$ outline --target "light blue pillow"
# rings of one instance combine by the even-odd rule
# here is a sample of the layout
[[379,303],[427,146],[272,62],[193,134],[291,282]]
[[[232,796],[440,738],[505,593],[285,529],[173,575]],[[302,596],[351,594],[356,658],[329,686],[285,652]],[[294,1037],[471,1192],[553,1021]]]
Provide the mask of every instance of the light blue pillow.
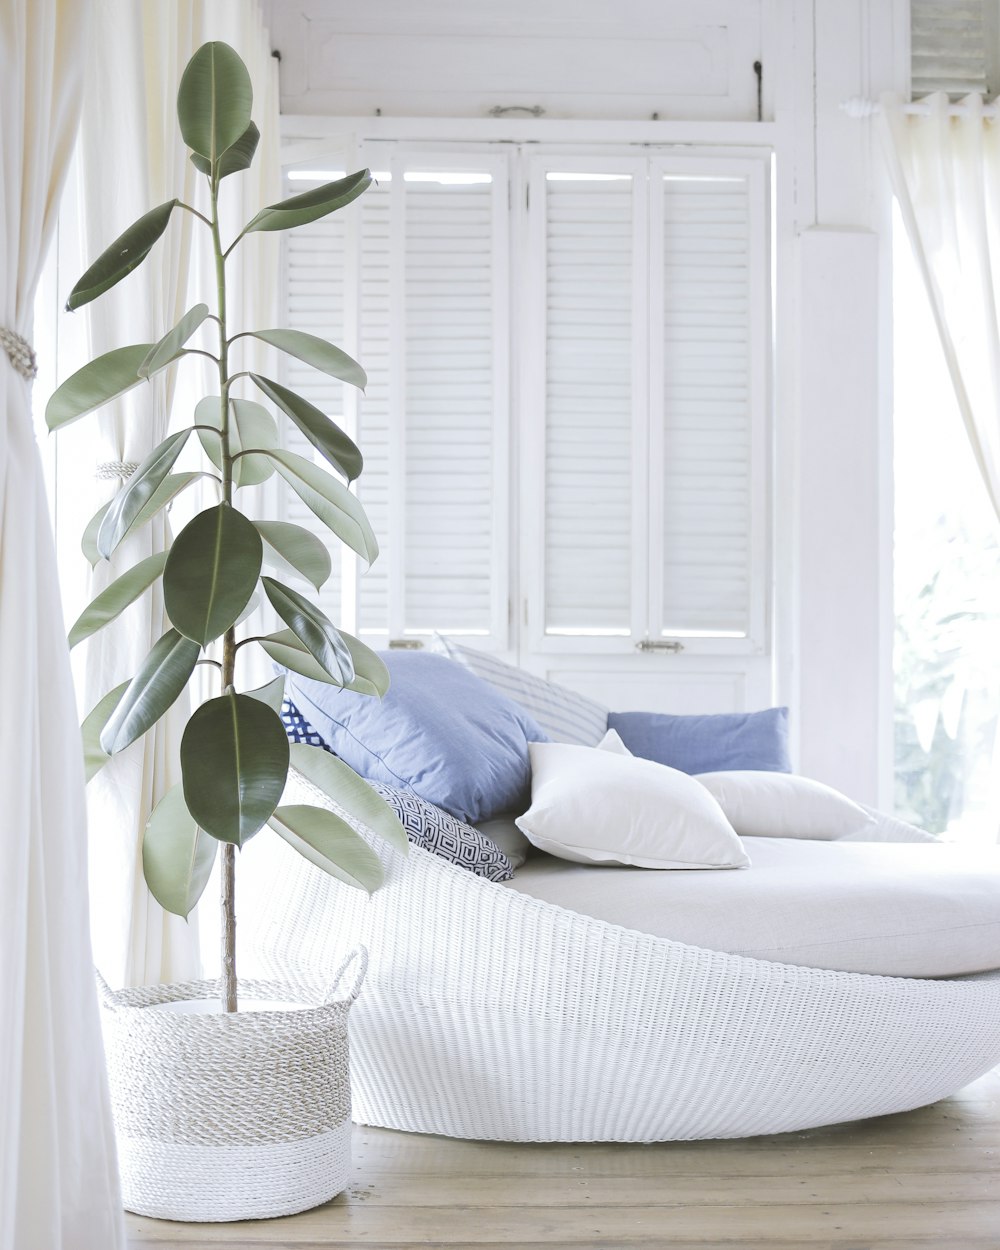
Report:
[[609,713],[608,727],[617,731],[625,745],[632,753],[690,774],[720,771],[746,770],[791,772],[788,742],[788,707],[778,707],[756,712],[696,715],[676,715],[642,712]]
[[285,693],[334,753],[367,779],[409,791],[471,825],[512,809],[524,810],[531,798],[528,742],[550,740],[537,724],[522,708],[463,666],[441,656],[428,653],[390,650],[379,654],[390,670],[391,687],[382,700],[288,673]]

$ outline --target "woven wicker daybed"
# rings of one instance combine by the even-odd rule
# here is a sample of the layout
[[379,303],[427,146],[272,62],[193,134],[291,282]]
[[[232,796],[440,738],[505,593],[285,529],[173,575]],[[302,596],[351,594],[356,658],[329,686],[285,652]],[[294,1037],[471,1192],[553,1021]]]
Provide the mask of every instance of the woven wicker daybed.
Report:
[[[947,1096],[1000,1062],[1000,972],[935,980],[820,970],[705,950],[593,919],[476,877],[414,846],[406,859],[380,845],[388,866],[387,884],[370,899],[328,877],[271,839],[257,851],[256,877],[267,881],[261,904],[242,910],[259,921],[247,948],[262,971],[294,981],[337,967],[347,949],[361,942],[370,952],[369,976],[352,1020],[353,1115],[360,1123],[467,1138],[519,1141],[654,1141],[748,1136],[802,1129],[911,1109]],[[882,818],[878,838],[903,841],[908,827]],[[325,800],[301,779],[312,803]]]

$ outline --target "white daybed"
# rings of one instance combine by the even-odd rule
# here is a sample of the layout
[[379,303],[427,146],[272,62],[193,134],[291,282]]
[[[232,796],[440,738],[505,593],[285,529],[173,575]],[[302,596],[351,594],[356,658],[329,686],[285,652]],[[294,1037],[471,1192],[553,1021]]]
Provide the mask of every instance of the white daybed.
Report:
[[[720,952],[589,917],[525,893],[518,882],[494,885],[413,846],[407,859],[379,845],[388,866],[387,884],[370,899],[324,875],[273,838],[247,848],[257,857],[255,877],[267,881],[261,899],[240,911],[255,920],[246,963],[270,975],[311,982],[338,966],[348,948],[362,942],[370,951],[369,977],[351,1020],[354,1118],[361,1123],[475,1139],[644,1142],[775,1133],[906,1110],[943,1098],[1000,1062],[1000,971],[937,980],[837,971]],[[909,837],[908,827],[882,817],[875,836],[888,841]],[[330,803],[301,779],[307,802]]]

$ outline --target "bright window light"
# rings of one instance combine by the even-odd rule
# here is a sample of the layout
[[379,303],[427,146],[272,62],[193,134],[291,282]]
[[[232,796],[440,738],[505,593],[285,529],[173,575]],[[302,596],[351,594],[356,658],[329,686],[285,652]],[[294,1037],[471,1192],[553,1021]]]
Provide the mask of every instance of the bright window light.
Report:
[[556,628],[550,627],[545,630],[547,636],[572,637],[629,637],[630,631],[626,628]]
[[404,175],[404,180],[409,183],[433,183],[448,186],[488,184],[492,182],[492,175],[484,172],[439,172],[407,171]]
[[[291,181],[312,181],[321,183],[340,179],[346,176],[346,170],[305,170],[287,170],[287,178]],[[391,181],[391,174],[387,171],[372,171],[372,179],[377,182],[386,182]]]
[[590,182],[631,181],[633,175],[625,173],[607,173],[559,172],[551,171],[546,173],[546,180],[553,182],[567,182],[571,181]]

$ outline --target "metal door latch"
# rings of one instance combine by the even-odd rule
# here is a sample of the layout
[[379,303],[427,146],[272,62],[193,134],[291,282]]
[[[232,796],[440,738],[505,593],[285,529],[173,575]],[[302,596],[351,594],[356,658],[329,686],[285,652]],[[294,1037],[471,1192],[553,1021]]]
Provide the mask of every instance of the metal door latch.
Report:
[[683,644],[676,640],[666,640],[650,639],[646,638],[636,643],[636,649],[643,652],[661,652],[678,653],[684,649]]

